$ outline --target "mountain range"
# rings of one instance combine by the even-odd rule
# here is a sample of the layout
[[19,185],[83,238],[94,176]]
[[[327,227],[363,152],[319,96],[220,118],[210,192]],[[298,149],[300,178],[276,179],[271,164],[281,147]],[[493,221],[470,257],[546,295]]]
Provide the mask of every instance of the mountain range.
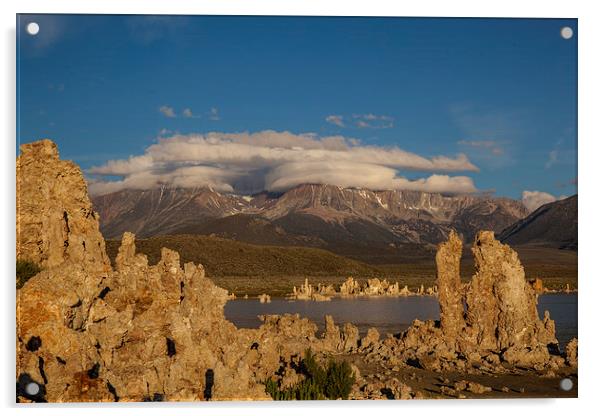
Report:
[[208,187],[196,188],[177,188],[165,186],[147,190],[129,190],[93,197],[93,203],[100,216],[102,234],[109,239],[119,238],[124,231],[132,231],[140,238],[172,234],[197,234],[210,235],[258,244],[321,247],[344,255],[368,249],[374,252],[395,252],[419,245],[429,250],[446,238],[450,229],[454,228],[469,242],[479,229],[488,229],[499,233],[529,215],[521,201],[485,196],[453,196],[415,191],[391,190],[377,191],[317,184],[303,184],[279,194],[264,192],[248,196],[220,193]]
[[546,204],[540,207],[525,218],[520,220],[500,233],[499,238],[502,242],[513,245],[525,245],[553,247],[563,249],[577,250],[578,242],[577,243],[578,225],[577,215],[578,213],[578,196],[575,195],[568,198]]

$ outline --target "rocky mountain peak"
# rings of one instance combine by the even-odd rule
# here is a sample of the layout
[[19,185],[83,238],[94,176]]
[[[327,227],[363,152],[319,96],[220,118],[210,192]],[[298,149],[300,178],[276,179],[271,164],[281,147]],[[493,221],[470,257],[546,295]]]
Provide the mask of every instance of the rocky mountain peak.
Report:
[[[222,194],[206,188],[173,188],[166,186],[145,190],[127,190],[95,197],[94,205],[101,214],[103,235],[109,238],[118,238],[127,230],[144,237],[166,234],[214,234],[224,237],[265,244],[286,244],[288,234],[290,244],[315,244],[329,246],[336,251],[336,246],[360,243],[377,244],[394,244],[402,242],[425,244],[436,244],[444,239],[450,228],[456,228],[465,240],[471,240],[478,228],[490,229],[498,232],[527,215],[526,209],[520,201],[503,198],[467,195],[450,195],[404,190],[374,190],[342,187],[324,184],[301,184],[282,193],[263,192],[250,196]],[[267,226],[258,238],[257,230],[248,228],[254,222],[253,218]]]

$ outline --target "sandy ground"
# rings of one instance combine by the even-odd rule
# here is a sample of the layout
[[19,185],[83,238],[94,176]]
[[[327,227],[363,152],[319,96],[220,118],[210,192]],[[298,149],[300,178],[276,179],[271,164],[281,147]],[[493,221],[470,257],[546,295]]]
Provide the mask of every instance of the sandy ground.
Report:
[[[492,388],[491,392],[477,394],[466,391],[460,393],[467,398],[476,398],[480,399],[495,398],[578,398],[578,380],[576,371],[572,371],[568,368],[553,378],[545,377],[531,371],[517,369],[509,374],[492,374],[488,373],[474,374],[466,374],[454,372],[445,372],[439,373],[409,366],[399,366],[398,372],[379,363],[367,363],[362,354],[343,354],[336,357],[354,364],[358,367],[363,378],[368,380],[375,379],[378,374],[388,377],[395,377],[412,388],[414,392],[421,391],[425,399],[446,399],[457,398],[457,396],[443,393],[440,388],[444,385],[453,389],[454,383],[463,380],[476,382]],[[566,377],[570,378],[573,383],[573,388],[569,391],[565,391],[560,388],[560,381]]]

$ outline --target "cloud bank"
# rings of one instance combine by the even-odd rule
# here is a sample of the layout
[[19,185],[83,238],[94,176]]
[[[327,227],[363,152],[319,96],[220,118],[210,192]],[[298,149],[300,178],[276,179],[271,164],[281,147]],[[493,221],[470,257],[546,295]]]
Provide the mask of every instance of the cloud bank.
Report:
[[545,192],[537,191],[531,191],[525,190],[522,194],[522,201],[526,208],[531,212],[535,211],[536,209],[545,204],[566,198],[566,196],[555,197],[554,195]]
[[[449,193],[475,193],[476,188],[471,178],[464,176],[450,176],[442,173],[456,172],[479,171],[463,153],[454,157],[440,156],[429,158],[394,147],[390,148],[361,145],[358,140],[339,136],[320,137],[314,134],[298,134],[266,130],[255,133],[227,133],[215,132],[204,134],[176,135],[158,138],[158,142],[146,148],[143,154],[119,160],[110,160],[106,164],[89,169],[88,173],[94,176],[89,185],[92,194],[104,194],[126,189],[147,189],[162,184],[183,187],[210,186],[224,192],[250,193],[262,190],[282,191],[303,183],[321,183],[349,187],[360,187],[374,189],[405,189]],[[413,180],[398,175],[398,170],[429,172],[428,176]],[[120,179],[110,180],[117,175]]]

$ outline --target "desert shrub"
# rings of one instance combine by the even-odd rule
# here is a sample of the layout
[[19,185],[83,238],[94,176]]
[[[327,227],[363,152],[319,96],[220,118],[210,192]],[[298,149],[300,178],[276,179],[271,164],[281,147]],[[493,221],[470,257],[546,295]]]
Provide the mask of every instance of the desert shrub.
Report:
[[300,370],[306,377],[310,379],[321,389],[323,389],[327,383],[327,372],[325,368],[316,360],[316,357],[309,348],[305,353],[305,354],[300,366]]
[[16,288],[18,289],[22,288],[25,283],[32,277],[41,271],[41,268],[34,262],[27,260],[16,260]]
[[344,361],[340,362],[330,359],[326,366],[322,366],[316,359],[311,350],[307,350],[299,368],[301,372],[305,375],[306,379],[293,386],[286,389],[281,389],[276,381],[269,379],[266,382],[266,392],[275,400],[318,400],[329,399],[333,400],[341,398],[346,400],[356,379],[350,365]]
[[304,380],[293,387],[281,390],[277,382],[269,378],[266,384],[266,392],[275,400],[319,400],[324,399],[324,396],[315,382],[309,379]]
[[331,359],[329,362],[327,372],[327,379],[324,391],[327,397],[332,400],[340,398],[346,399],[349,395],[353,386],[355,379],[351,366],[346,362],[337,362]]

